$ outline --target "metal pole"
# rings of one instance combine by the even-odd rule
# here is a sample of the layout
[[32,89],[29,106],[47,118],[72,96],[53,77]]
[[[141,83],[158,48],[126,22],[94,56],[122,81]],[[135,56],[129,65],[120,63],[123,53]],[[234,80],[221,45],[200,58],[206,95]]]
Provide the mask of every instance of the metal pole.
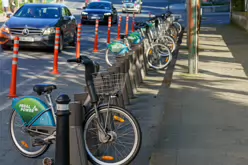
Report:
[[56,99],[57,107],[57,114],[56,135],[56,142],[55,161],[55,165],[69,165],[70,163],[70,148],[69,141],[70,143],[69,134],[69,114],[70,116],[69,105],[70,99],[68,95],[64,94],[62,94]]
[[198,36],[197,32],[198,18],[198,12],[197,8],[198,0],[189,0],[189,25],[188,23],[189,31],[189,56],[188,60],[189,70],[189,74],[197,74],[198,72],[198,49],[197,51],[198,43]]

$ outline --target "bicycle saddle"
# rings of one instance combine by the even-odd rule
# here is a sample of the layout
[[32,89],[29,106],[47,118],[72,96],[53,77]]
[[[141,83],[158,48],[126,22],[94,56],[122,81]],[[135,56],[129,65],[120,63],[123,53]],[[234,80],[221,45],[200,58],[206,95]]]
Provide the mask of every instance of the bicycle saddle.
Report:
[[44,93],[50,93],[55,89],[57,89],[56,85],[52,84],[36,84],[38,85],[34,85],[33,90],[35,92],[39,95],[42,95]]

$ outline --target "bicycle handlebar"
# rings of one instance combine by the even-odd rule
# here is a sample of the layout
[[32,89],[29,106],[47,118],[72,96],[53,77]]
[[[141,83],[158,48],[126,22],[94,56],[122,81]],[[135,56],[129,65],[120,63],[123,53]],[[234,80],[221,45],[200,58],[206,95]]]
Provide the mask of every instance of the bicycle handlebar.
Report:
[[85,79],[89,94],[91,98],[91,102],[95,103],[96,102],[98,101],[98,96],[96,95],[95,86],[94,88],[93,74],[98,73],[100,69],[100,65],[96,62],[92,61],[89,57],[85,56],[80,56],[80,58],[78,58],[68,59],[67,62],[71,62],[80,63],[84,65],[85,67]]

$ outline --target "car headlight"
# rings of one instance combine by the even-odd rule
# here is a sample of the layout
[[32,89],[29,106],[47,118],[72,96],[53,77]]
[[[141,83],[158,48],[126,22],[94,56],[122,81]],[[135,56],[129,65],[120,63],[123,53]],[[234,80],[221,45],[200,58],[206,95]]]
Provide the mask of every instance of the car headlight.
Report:
[[111,13],[104,13],[105,16],[109,16],[113,14]]
[[82,12],[82,15],[87,15],[89,13],[85,12]]
[[43,33],[43,35],[49,35],[55,33],[56,31],[54,27],[50,27],[50,28],[45,29]]
[[3,24],[0,29],[1,33],[2,32],[10,33],[10,29],[4,24]]

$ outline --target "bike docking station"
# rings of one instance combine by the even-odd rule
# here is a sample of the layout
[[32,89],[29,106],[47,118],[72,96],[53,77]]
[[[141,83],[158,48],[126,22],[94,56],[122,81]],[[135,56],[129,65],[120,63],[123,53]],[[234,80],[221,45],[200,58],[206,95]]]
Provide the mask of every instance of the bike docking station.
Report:
[[[46,157],[43,161],[43,165],[88,165],[88,159],[84,141],[86,140],[90,143],[95,144],[97,139],[84,137],[84,123],[87,112],[90,108],[90,104],[88,101],[89,95],[85,85],[85,92],[76,94],[74,94],[74,101],[71,101],[68,95],[63,94],[59,96],[56,100],[57,106],[57,112],[56,139],[56,143],[55,160]],[[136,98],[135,94],[137,93],[138,89],[148,74],[149,70],[148,60],[146,56],[147,50],[144,40],[141,40],[139,43],[130,45],[130,50],[124,54],[120,56],[115,56],[115,63],[107,68],[106,75],[123,74],[125,75],[125,81],[123,87],[116,97],[111,98],[111,102],[108,97],[103,98],[103,103],[109,103],[123,108],[127,105],[132,104],[130,100]],[[129,16],[127,16],[126,21],[126,29],[125,34],[121,34],[120,31],[121,16],[120,15],[118,26],[118,33],[117,40],[121,40],[128,36],[128,24]],[[94,46],[94,53],[98,52],[98,20],[96,20],[96,33],[96,38]],[[183,32],[178,36],[177,44],[181,45],[180,44]],[[78,48],[76,57],[79,58],[80,53],[80,49]],[[110,26],[111,18],[109,18],[109,25],[108,23],[109,35],[110,33]],[[78,47],[80,43],[80,37],[78,34]],[[108,43],[110,43],[110,38],[108,34]],[[79,25],[80,28],[79,33],[81,33],[81,25]],[[104,81],[99,83],[102,83],[103,88],[104,86]],[[54,70],[57,71],[57,65]]]

